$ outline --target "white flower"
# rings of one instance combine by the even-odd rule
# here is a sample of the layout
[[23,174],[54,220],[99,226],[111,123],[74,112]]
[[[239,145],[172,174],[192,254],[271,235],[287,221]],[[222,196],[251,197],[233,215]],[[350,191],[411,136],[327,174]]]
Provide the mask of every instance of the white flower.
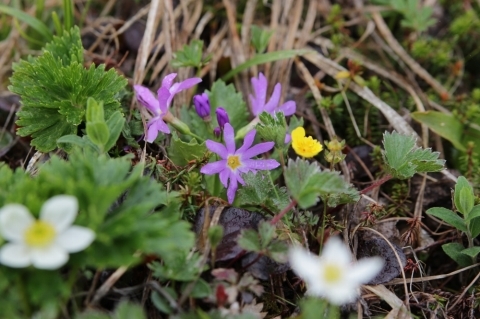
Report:
[[95,232],[85,227],[72,225],[77,215],[78,209],[78,202],[75,197],[67,195],[59,195],[51,198],[44,203],[40,212],[40,218],[37,220],[33,217],[25,206],[18,204],[6,204],[0,211],[0,233],[8,242],[0,248],[0,263],[13,268],[22,268],[31,265],[40,269],[56,269],[64,265],[69,260],[69,253],[79,252],[89,246],[95,238]]
[[289,252],[289,261],[293,271],[306,282],[308,289],[307,294],[324,298],[333,304],[340,305],[355,301],[359,294],[359,286],[370,281],[380,272],[383,267],[383,260],[378,257],[366,258],[362,259],[355,263],[352,263],[352,256],[350,251],[342,242],[339,238],[333,237],[328,240],[325,245],[321,256],[312,255],[310,252],[299,246],[291,248]]

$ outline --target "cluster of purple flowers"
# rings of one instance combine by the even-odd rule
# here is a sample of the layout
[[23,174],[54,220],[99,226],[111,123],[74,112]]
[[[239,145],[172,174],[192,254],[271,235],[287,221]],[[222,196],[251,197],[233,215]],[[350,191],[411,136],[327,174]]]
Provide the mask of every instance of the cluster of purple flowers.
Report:
[[[274,159],[251,159],[261,154],[270,151],[274,146],[274,142],[266,142],[253,145],[256,129],[252,130],[246,134],[242,146],[236,150],[234,130],[230,123],[228,114],[224,108],[219,107],[215,109],[218,125],[214,130],[215,136],[220,137],[223,131],[223,138],[225,145],[212,140],[206,140],[206,147],[221,158],[219,161],[208,163],[201,169],[201,173],[208,175],[218,174],[221,182],[227,190],[228,203],[233,203],[239,183],[245,185],[242,174],[249,172],[255,172],[259,170],[271,170],[281,165]],[[159,131],[169,134],[170,130],[164,120],[172,116],[168,109],[172,102],[174,95],[182,91],[188,89],[201,82],[201,78],[190,78],[178,83],[172,83],[177,74],[173,73],[164,77],[156,99],[149,89],[140,85],[134,86],[138,102],[149,110],[153,115],[147,124],[147,133],[144,141],[152,143],[158,135]],[[275,86],[271,98],[266,102],[267,80],[261,72],[258,78],[252,78],[251,83],[255,94],[250,96],[252,114],[257,117],[261,113],[265,111],[271,114],[275,112],[283,112],[286,116],[294,114],[296,109],[295,102],[289,101],[279,106],[281,87],[279,83]],[[193,102],[197,114],[206,122],[211,122],[211,108],[209,99],[206,93],[194,95]]]

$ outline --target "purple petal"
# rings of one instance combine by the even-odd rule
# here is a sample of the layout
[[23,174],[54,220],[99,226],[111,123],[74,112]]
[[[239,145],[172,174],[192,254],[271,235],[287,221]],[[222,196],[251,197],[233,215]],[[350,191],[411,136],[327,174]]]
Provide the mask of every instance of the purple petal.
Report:
[[242,154],[243,153],[250,148],[253,143],[256,134],[256,130],[254,129],[249,132],[246,135],[244,139],[243,145],[234,153],[238,154]]
[[206,164],[206,165],[201,168],[200,172],[207,175],[211,175],[219,173],[226,168],[226,160],[221,160],[219,161],[218,161]]
[[230,176],[231,170],[228,168],[226,168],[220,172],[219,175],[220,180],[223,186],[226,188],[228,187],[228,179]]
[[226,147],[228,154],[234,154],[235,152],[235,139],[233,127],[229,124],[231,123],[226,123],[224,127],[224,139]]
[[295,101],[288,101],[286,102],[278,108],[278,110],[283,112],[285,116],[289,116],[294,114],[296,111],[296,105]]
[[147,133],[145,140],[146,141],[149,143],[151,143],[157,138],[159,130],[157,128],[157,121],[160,119],[152,119],[154,120],[150,120],[147,125],[148,126]]
[[162,132],[166,134],[170,134],[170,130],[168,126],[164,121],[163,119],[159,118],[156,123],[157,130]]
[[159,105],[160,110],[162,115],[166,114],[168,112],[168,108],[170,105],[171,101],[173,98],[173,96],[168,89],[162,86],[157,92]]
[[228,155],[228,152],[224,145],[220,143],[211,140],[207,140],[206,143],[206,147],[211,151],[219,155],[222,159],[226,159]]
[[290,142],[292,138],[291,139],[291,134],[288,134],[288,132],[285,136],[284,143],[286,144],[290,143]]
[[251,111],[254,116],[256,116],[262,112],[263,108],[263,104],[258,103],[252,95],[249,95],[250,100],[251,104]]
[[255,96],[250,95],[251,107],[252,113],[256,116],[263,111],[266,99],[267,83],[266,79],[262,73],[259,73],[258,79],[254,77],[251,80],[251,82]]
[[229,186],[227,190],[227,195],[228,201],[231,205],[232,204],[235,198],[235,195],[238,188],[238,186],[236,178],[231,178],[233,177],[232,174],[230,178],[230,182]]
[[175,94],[181,91],[188,89],[201,82],[202,82],[202,79],[200,78],[189,78],[181,82],[177,83],[172,86],[170,90],[172,94]]
[[153,113],[153,114],[158,115],[160,110],[159,104],[158,100],[154,97],[153,93],[147,88],[143,86],[139,85],[134,85],[134,91],[135,89],[137,99],[139,102],[141,104]]
[[280,100],[281,94],[281,84],[279,83],[277,83],[274,88],[274,90],[267,104],[265,105],[264,110],[265,111],[271,114],[274,112],[278,105]]
[[241,154],[242,158],[242,162],[243,160],[244,159],[249,159],[260,154],[267,152],[273,148],[274,146],[274,142],[264,142],[253,146],[253,147]]
[[172,85],[173,81],[177,75],[177,73],[171,73],[164,77],[163,81],[162,82],[162,86],[160,87],[163,87],[169,90]]
[[241,176],[242,175],[238,172],[236,172],[236,176],[235,174],[236,179],[240,184],[245,185],[245,182]]
[[276,168],[281,165],[277,162],[278,161],[272,159],[262,160],[254,160],[251,159],[243,161],[244,165],[250,169],[255,170],[271,170]]

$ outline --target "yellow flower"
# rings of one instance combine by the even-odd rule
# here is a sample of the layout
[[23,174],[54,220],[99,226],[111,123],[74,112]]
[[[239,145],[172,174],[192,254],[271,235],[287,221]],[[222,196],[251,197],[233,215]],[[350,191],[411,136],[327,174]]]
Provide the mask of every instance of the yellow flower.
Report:
[[302,157],[309,158],[313,157],[322,151],[323,147],[318,141],[310,136],[306,137],[305,135],[305,131],[303,127],[298,127],[293,130],[291,135],[292,137],[292,146],[296,153]]

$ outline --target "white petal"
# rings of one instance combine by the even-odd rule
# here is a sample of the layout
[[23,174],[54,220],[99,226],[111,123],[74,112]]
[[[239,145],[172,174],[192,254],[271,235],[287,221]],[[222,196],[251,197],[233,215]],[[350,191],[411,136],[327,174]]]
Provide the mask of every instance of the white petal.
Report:
[[318,281],[320,272],[321,263],[319,257],[310,253],[310,252],[303,248],[299,246],[295,246],[289,249],[289,262],[292,268],[296,274],[309,284],[313,282]]
[[18,204],[8,204],[3,207],[0,211],[0,232],[4,238],[10,241],[15,242],[23,242],[25,230],[35,221],[33,217],[25,206]]
[[85,227],[77,226],[72,226],[59,235],[56,239],[56,243],[62,247],[67,251],[71,253],[78,252],[85,249],[92,243],[95,238],[95,233],[90,229]]
[[352,270],[348,272],[348,279],[349,281],[357,283],[358,285],[367,283],[371,280],[383,269],[384,263],[383,259],[379,257],[371,257],[367,258],[360,259],[360,260],[351,266]]
[[57,269],[64,265],[68,260],[69,256],[66,250],[57,244],[54,244],[47,247],[39,249],[31,249],[32,263],[35,268],[42,269],[48,269],[50,270]]
[[358,298],[359,292],[359,287],[355,285],[352,285],[352,283],[345,280],[344,281],[335,285],[331,285],[328,289],[328,293],[325,296],[330,302],[337,305],[341,305],[353,302]]
[[49,223],[53,225],[58,233],[65,231],[74,221],[77,215],[78,209],[78,201],[76,197],[68,195],[58,195],[51,198],[44,203],[41,209],[40,215],[40,219]]
[[14,243],[7,243],[1,247],[0,252],[0,263],[7,266],[14,268],[21,268],[29,266],[31,263],[31,256],[29,248],[26,245]]
[[326,243],[321,254],[321,259],[325,262],[332,263],[344,266],[350,264],[352,260],[352,256],[350,251],[348,247],[343,243],[339,237],[330,237]]

